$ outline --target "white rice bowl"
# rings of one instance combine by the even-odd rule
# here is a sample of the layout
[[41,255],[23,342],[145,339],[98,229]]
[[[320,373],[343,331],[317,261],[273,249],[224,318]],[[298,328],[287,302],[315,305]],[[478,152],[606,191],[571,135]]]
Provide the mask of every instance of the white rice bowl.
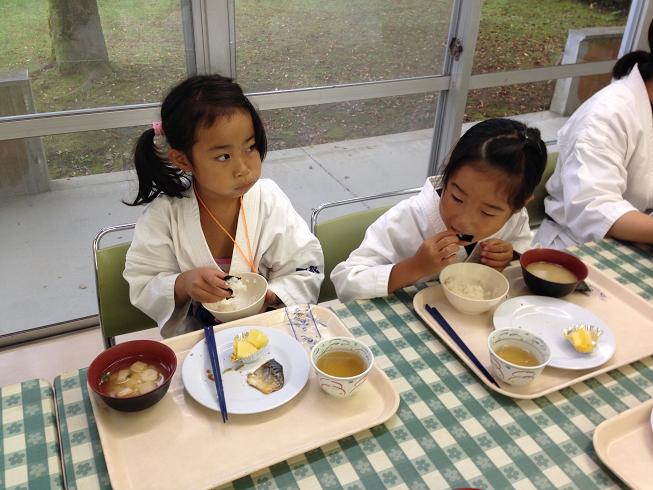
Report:
[[499,304],[506,296],[509,290],[509,283],[505,276],[494,269],[484,265],[475,263],[457,263],[444,267],[439,276],[445,296],[452,305],[459,311],[466,314],[477,314],[485,312]]

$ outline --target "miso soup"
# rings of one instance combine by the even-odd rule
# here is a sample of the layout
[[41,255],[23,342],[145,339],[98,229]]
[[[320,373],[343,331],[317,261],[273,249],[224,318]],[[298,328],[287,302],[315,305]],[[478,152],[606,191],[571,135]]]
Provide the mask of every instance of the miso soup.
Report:
[[526,349],[511,345],[499,346],[495,351],[496,354],[507,362],[518,365],[528,367],[540,365],[540,363],[536,356]]
[[154,390],[162,384],[164,380],[164,375],[161,367],[154,364],[149,364],[140,360],[135,362],[129,360],[124,363],[111,366],[110,370],[105,371],[101,376],[99,384],[100,389],[108,396],[119,398],[126,398],[133,397],[145,394]]
[[527,271],[539,278],[552,282],[564,284],[576,283],[578,280],[577,276],[564,267],[558,264],[542,261],[534,262],[526,266]]
[[358,353],[351,351],[341,351],[335,350],[326,353],[318,358],[316,365],[319,370],[329,375],[337,377],[349,377],[356,376],[362,373],[366,370],[366,362]]

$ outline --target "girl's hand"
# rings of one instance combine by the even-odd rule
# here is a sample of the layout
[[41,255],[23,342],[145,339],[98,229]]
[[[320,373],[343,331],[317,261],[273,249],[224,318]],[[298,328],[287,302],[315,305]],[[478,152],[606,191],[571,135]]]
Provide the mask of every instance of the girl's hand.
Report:
[[391,270],[388,282],[388,294],[392,294],[398,289],[413,284],[418,280],[423,277],[435,274],[442,270],[446,266],[455,262],[460,243],[454,232],[449,231],[445,231],[423,241],[414,256],[395,264]]
[[177,278],[175,285],[175,301],[177,305],[183,304],[190,299],[199,302],[213,303],[229,297],[233,294],[224,278],[228,274],[218,269],[207,267],[193,269],[182,273]]
[[276,294],[269,289],[266,292],[264,303],[261,312],[265,312],[267,310],[268,306],[273,305],[279,302],[279,300]]
[[446,266],[456,261],[456,256],[460,248],[460,242],[455,233],[451,231],[445,231],[425,240],[420,246],[415,254],[415,258],[420,269],[418,272],[422,274],[417,278],[438,273]]
[[513,248],[511,243],[498,239],[491,239],[480,243],[481,249],[481,263],[501,271],[512,261],[513,255]]

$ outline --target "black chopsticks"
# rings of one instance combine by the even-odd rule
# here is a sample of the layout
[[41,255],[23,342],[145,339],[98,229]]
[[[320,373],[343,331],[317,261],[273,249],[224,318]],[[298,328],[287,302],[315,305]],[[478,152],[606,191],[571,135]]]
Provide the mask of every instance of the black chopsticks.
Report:
[[475,355],[471,351],[447,321],[435,307],[425,304],[425,308],[452,339],[463,351],[467,356],[489,381],[500,388],[500,386]]
[[223,422],[224,424],[228,419],[227,409],[222,380],[218,355],[213,327],[205,324],[204,329],[205,338],[207,345],[210,361],[216,387],[217,397],[220,410]]

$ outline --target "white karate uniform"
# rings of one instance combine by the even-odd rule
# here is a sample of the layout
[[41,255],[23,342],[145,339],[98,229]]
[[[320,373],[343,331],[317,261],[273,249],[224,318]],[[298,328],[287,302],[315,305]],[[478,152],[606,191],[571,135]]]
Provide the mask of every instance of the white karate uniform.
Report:
[[[182,333],[189,303],[175,308],[174,285],[177,277],[182,272],[201,267],[219,268],[211,253],[201,227],[198,203],[192,188],[181,199],[161,195],[149,204],[137,222],[132,243],[127,253],[124,277],[130,285],[130,299],[132,303],[156,321],[161,328],[164,337]],[[321,245],[292,206],[288,198],[272,180],[261,179],[244,195],[243,204],[258,272],[268,280],[269,287],[285,305],[316,302],[323,278],[324,260]],[[234,274],[251,269],[234,245],[229,273]],[[245,227],[240,213],[235,240],[246,254],[248,249]]]
[[536,234],[534,241],[546,247],[562,248],[604,238],[616,220],[628,212],[635,210],[645,212],[653,207],[653,115],[645,84],[636,65],[627,77],[617,80],[594,95],[577,110],[558,133],[559,155],[555,171],[546,186],[549,196],[544,200],[546,212],[551,219],[543,222]]
[[[337,265],[330,275],[339,299],[344,302],[356,299],[363,299],[387,296],[390,272],[395,264],[413,256],[424,240],[447,229],[439,214],[439,204],[440,198],[436,191],[437,178],[431,176],[426,182],[420,193],[397,204],[376,220],[367,230],[363,241],[359,247],[351,253],[347,260]],[[521,252],[527,250],[532,239],[528,215],[525,209],[512,215],[500,230],[489,238],[497,238],[511,243],[514,249]],[[464,261],[468,258],[465,250],[462,246],[458,253],[458,261]],[[419,282],[437,278],[437,275],[423,277]]]

